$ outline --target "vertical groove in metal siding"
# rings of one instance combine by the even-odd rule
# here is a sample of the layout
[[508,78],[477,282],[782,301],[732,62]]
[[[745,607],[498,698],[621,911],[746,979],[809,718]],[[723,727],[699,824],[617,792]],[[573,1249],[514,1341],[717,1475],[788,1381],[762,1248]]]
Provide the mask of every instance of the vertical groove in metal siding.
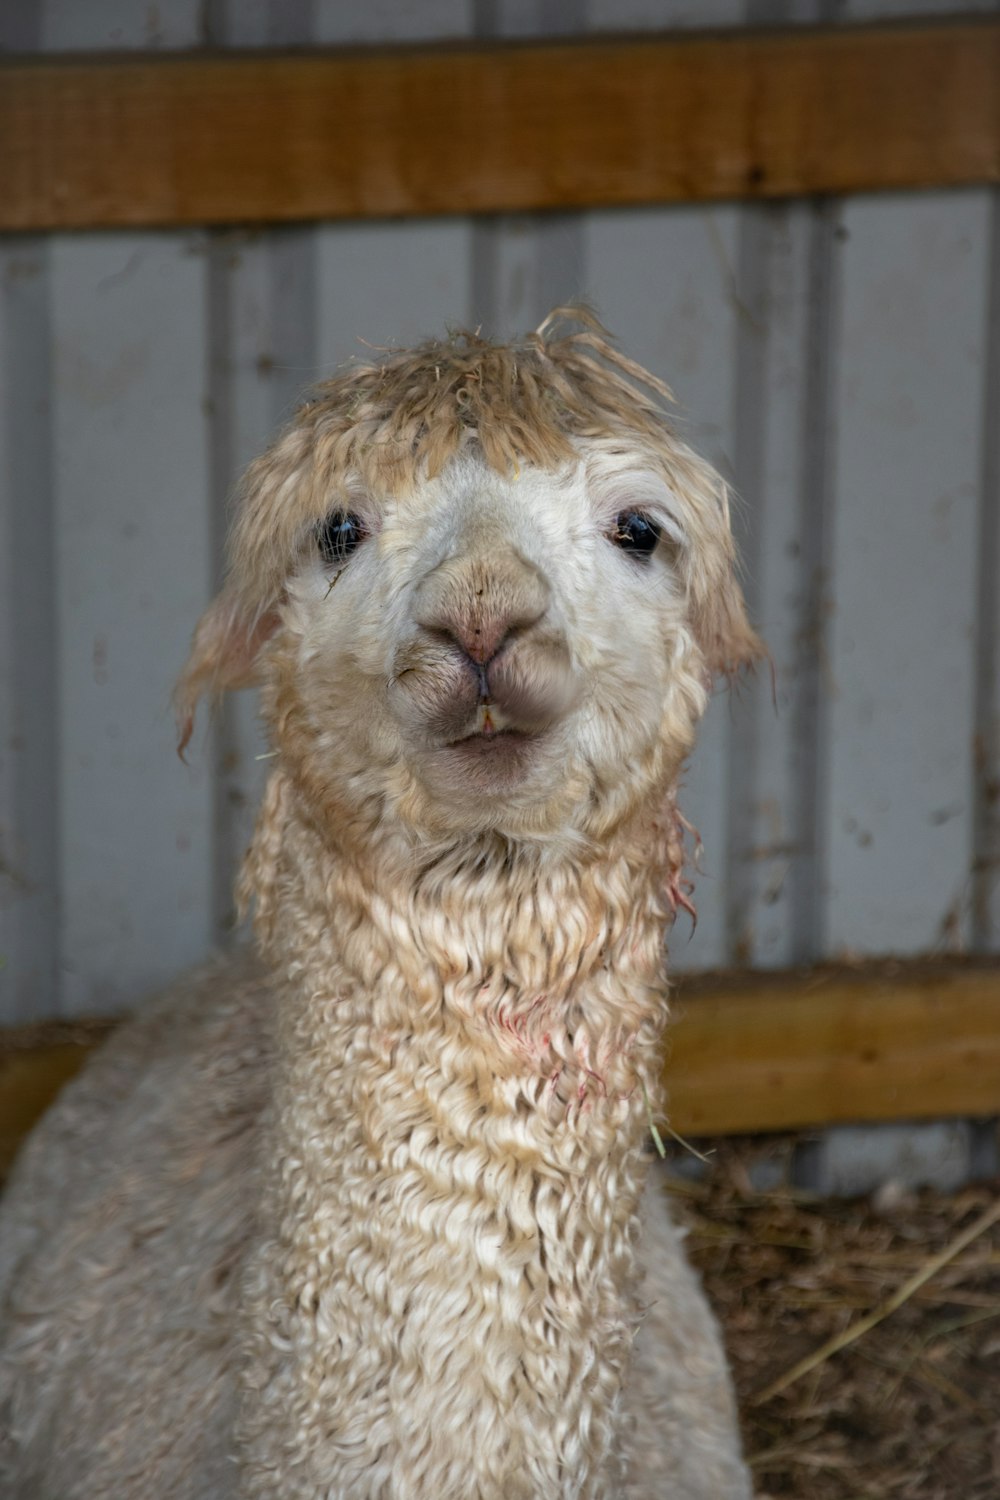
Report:
[[[786,962],[797,964],[816,962],[825,956],[824,892],[829,794],[828,740],[830,684],[826,676],[828,619],[830,606],[830,563],[836,415],[834,401],[839,313],[838,238],[840,233],[841,201],[832,198],[808,200],[804,207],[808,215],[805,298],[804,371],[800,445],[799,546],[799,584],[794,605],[796,654],[792,672],[797,689],[790,707],[790,732],[796,755],[791,825],[797,852],[791,896],[790,943]],[[810,12],[817,23],[830,25],[843,20],[847,0],[815,0]]]
[[271,416],[276,426],[289,419],[309,388],[321,374],[317,335],[318,279],[316,230],[296,227],[274,229],[268,236],[269,294],[275,355],[269,374]]
[[489,217],[474,221],[471,228],[469,285],[471,303],[468,315],[469,323],[489,334],[500,326],[500,310],[498,301],[499,261],[497,231],[493,219]]
[[833,403],[839,294],[837,242],[841,203],[833,199],[813,204],[809,231],[806,354],[806,380],[803,405],[801,496],[802,516],[797,638],[801,648],[796,673],[798,696],[792,716],[792,733],[801,755],[794,826],[800,850],[793,900],[792,963],[814,962],[825,956],[824,883],[828,805],[828,714],[830,685],[825,677],[826,647],[831,583],[829,574],[835,414]]
[[744,504],[734,512],[734,526],[743,557],[745,589],[751,614],[771,657],[733,695],[729,749],[729,857],[728,960],[775,968],[790,964],[795,946],[794,914],[803,850],[798,789],[803,773],[803,749],[795,735],[800,693],[803,531],[809,526],[802,502],[803,412],[809,354],[807,307],[812,213],[808,205],[793,203],[741,211],[743,247],[739,255],[734,452],[734,480]]
[[[735,364],[735,405],[733,435],[733,468],[741,501],[732,510],[733,529],[743,566],[743,587],[751,619],[759,621],[762,610],[759,585],[762,538],[765,427],[767,419],[767,315],[770,223],[766,210],[743,208],[739,221],[736,277]],[[731,707],[728,743],[725,916],[724,921],[725,960],[729,965],[750,962],[754,949],[756,871],[753,858],[759,767],[758,705],[759,687],[755,681],[746,691],[735,690]]]
[[[235,454],[235,382],[233,376],[234,311],[232,304],[231,238],[209,231],[206,242],[206,316],[209,434],[209,525],[213,586],[217,588],[223,576],[226,524],[225,503],[238,461]],[[212,929],[216,942],[224,942],[231,926],[231,873],[239,853],[234,846],[236,831],[230,812],[238,793],[233,774],[239,767],[240,758],[237,728],[228,698],[217,706],[208,704],[207,711],[214,712],[214,722],[203,752],[209,757],[211,772],[212,835],[211,854]]]
[[[803,899],[803,846],[812,840],[801,821],[805,798],[799,789],[805,776],[810,799],[817,746],[811,737],[802,749],[795,736],[802,717],[801,624],[796,618],[812,592],[802,581],[809,568],[810,515],[802,513],[801,482],[806,435],[802,427],[804,372],[828,354],[805,314],[805,304],[828,300],[809,259],[816,209],[796,203],[741,206],[735,287],[735,390],[733,470],[740,503],[733,510],[733,526],[743,566],[744,590],[751,618],[761,631],[771,659],[733,695],[728,742],[725,935],[725,961],[731,965],[783,966],[793,961],[798,946],[795,911]],[[750,25],[817,21],[824,0],[811,0],[807,7],[787,0],[748,0],[744,21]]]
[[3,744],[0,748],[0,775],[6,807],[0,832],[0,982],[4,1021],[21,1021],[51,1015],[57,1000],[60,839],[59,828],[60,794],[57,758],[59,720],[57,618],[57,579],[53,546],[54,510],[50,400],[52,335],[48,244],[42,239],[19,239],[0,251],[3,307],[0,317],[5,412],[0,461],[6,470],[5,556],[0,564],[4,639],[0,675]]
[[[0,415],[0,467],[4,514],[0,518],[0,843],[0,1020],[8,1024],[52,1015],[57,1007],[59,851],[57,580],[53,545],[54,511],[50,399],[52,330],[48,240],[17,236],[0,245],[0,385],[4,407]],[[17,0],[0,10],[0,49],[27,52],[39,49],[42,15],[34,0]]]
[[972,909],[971,942],[975,951],[994,951],[1000,934],[1000,598],[997,579],[1000,568],[1000,193],[992,194],[990,225],[988,341],[984,374],[982,458],[982,474],[978,507],[978,545],[975,656],[975,719],[973,749]]
[[497,36],[500,32],[501,23],[500,16],[500,10],[501,0],[472,0],[473,33],[476,38],[487,38]]
[[543,217],[536,227],[536,255],[537,259],[535,312],[539,321],[554,307],[579,297],[585,280],[585,257],[582,213],[552,213]]

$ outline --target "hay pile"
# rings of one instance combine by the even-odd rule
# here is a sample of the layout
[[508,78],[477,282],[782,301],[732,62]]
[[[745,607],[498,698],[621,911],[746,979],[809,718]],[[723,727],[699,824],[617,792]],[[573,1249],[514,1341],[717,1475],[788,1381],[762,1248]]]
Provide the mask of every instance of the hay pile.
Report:
[[[703,1183],[675,1182],[679,1215],[689,1228],[688,1247],[723,1323],[741,1404],[746,1442],[760,1500],[996,1500],[1000,1493],[1000,1184],[971,1187],[955,1195],[883,1193],[871,1201],[831,1201],[783,1191],[763,1195],[752,1190],[740,1147],[718,1142],[710,1174]],[[800,1362],[908,1288],[913,1287],[894,1311],[773,1395],[765,1393]],[[942,1265],[939,1261],[963,1239],[968,1241]]]

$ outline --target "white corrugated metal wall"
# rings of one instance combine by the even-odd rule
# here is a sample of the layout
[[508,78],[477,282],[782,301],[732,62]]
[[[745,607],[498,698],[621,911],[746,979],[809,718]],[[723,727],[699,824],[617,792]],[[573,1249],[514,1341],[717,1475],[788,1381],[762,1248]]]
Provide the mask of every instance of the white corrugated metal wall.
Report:
[[[405,342],[457,322],[510,333],[535,324],[552,303],[586,295],[629,351],[671,382],[682,401],[684,431],[738,486],[749,597],[776,664],[777,706],[767,676],[713,707],[689,776],[685,807],[705,841],[697,933],[673,941],[675,967],[784,966],[830,956],[995,950],[998,944],[997,488],[1000,375],[1000,241],[993,195],[974,190],[755,206],[695,207],[237,231],[97,233],[0,240],[0,956],[0,1020],[120,1009],[226,938],[230,885],[263,774],[251,700],[235,701],[186,769],[175,759],[168,696],[193,623],[218,577],[226,490],[311,380],[369,343]],[[886,0],[409,0],[8,0],[0,14],[0,48],[13,51],[275,45],[844,20],[971,8]]]

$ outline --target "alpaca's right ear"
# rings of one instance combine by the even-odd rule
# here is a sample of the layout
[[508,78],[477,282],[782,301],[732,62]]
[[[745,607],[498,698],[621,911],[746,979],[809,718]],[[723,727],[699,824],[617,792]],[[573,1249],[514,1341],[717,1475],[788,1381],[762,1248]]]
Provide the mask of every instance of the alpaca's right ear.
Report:
[[287,429],[249,467],[239,484],[234,506],[234,522],[229,545],[230,582],[207,609],[196,627],[189,658],[175,689],[174,701],[178,730],[178,749],[181,756],[190,740],[198,701],[207,693],[216,697],[229,690],[254,684],[262,650],[280,622],[276,602],[282,598],[287,563],[301,543],[303,534],[324,513],[316,492],[326,493],[327,467],[317,462],[316,413],[321,409],[315,403],[304,406]]
[[216,697],[228,690],[252,685],[255,680],[260,652],[280,622],[277,612],[273,610],[248,621],[239,602],[223,591],[209,606],[196,627],[188,660],[175,688],[174,701],[178,734],[178,752],[182,758],[193,733],[196,707],[205,693]]

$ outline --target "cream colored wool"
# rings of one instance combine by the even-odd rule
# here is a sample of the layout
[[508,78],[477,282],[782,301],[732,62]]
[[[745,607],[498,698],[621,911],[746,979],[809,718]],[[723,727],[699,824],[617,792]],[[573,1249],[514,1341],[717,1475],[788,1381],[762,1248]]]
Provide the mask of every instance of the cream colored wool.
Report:
[[[495,347],[468,335],[395,355],[332,380],[248,474],[237,515],[229,581],[199,627],[178,700],[186,740],[198,695],[259,679],[277,758],[244,872],[241,895],[254,905],[259,952],[207,969],[123,1031],[65,1096],[23,1154],[0,1231],[0,1493],[15,1500],[147,1497],[363,1500],[745,1500],[749,1493],[719,1338],[655,1188],[639,1214],[647,1165],[647,1098],[656,1101],[665,1005],[664,934],[684,893],[675,785],[715,672],[735,669],[757,650],[735,582],[725,489],[668,429],[657,382],[612,350],[595,324],[562,335],[553,319],[519,346]],[[367,535],[342,565],[323,562],[315,527],[336,510],[357,514]],[[617,517],[633,510],[655,519],[664,536],[645,561],[616,545]]]

